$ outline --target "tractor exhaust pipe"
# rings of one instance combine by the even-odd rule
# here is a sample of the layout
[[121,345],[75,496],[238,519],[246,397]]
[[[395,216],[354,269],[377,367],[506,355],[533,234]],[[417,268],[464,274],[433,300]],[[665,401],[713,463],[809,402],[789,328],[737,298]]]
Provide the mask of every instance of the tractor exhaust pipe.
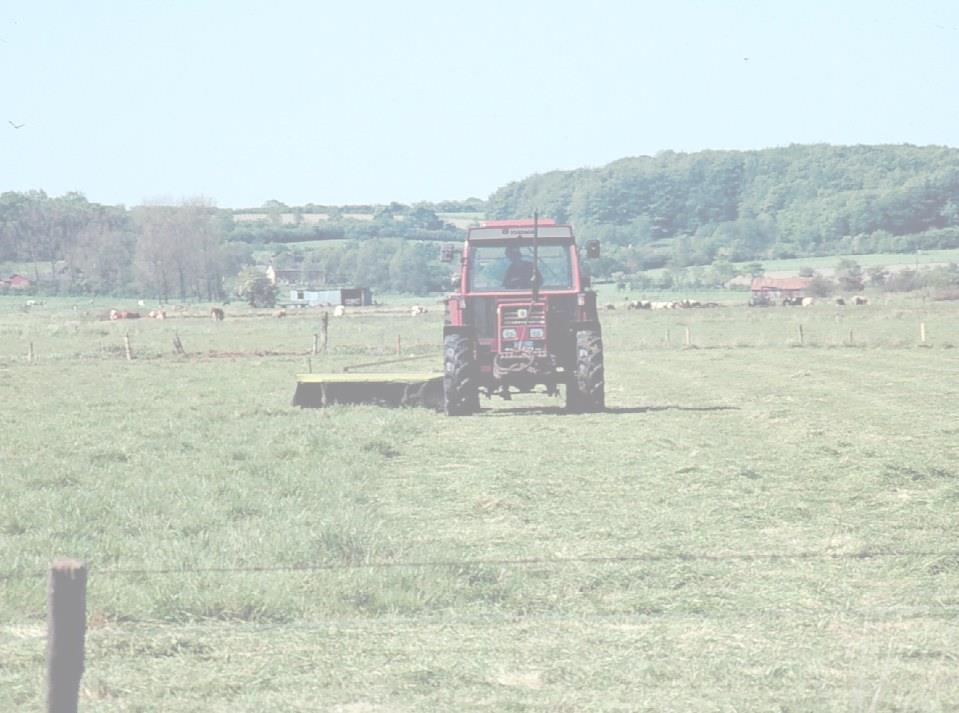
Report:
[[539,283],[540,283],[538,267],[538,209],[534,214],[533,251],[533,268],[531,280],[532,282],[532,296],[534,301],[538,300],[539,296]]

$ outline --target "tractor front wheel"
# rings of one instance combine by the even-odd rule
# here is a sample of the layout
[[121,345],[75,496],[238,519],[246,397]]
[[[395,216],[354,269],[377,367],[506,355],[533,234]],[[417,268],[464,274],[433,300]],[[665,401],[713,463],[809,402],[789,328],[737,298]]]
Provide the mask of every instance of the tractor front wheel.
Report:
[[460,334],[450,334],[444,338],[444,373],[443,380],[445,413],[450,416],[468,415],[479,411],[479,399],[475,360],[472,342],[468,337]]
[[576,352],[577,356],[575,373],[566,386],[566,406],[569,411],[580,413],[602,412],[605,408],[603,347],[601,333],[595,330],[583,330],[576,333]]

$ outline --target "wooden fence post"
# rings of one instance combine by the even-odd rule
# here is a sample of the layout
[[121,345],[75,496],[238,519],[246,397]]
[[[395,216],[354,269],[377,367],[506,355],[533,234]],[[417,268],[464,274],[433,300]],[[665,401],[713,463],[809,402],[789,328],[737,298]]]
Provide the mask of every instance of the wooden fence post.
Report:
[[401,346],[401,336],[397,334],[396,339],[396,344],[395,351],[396,355],[400,355],[402,351]]
[[802,346],[804,345],[804,330],[802,324],[797,324],[798,330],[799,345]]
[[173,339],[173,345],[175,353],[181,355],[186,354],[178,334],[175,333]]
[[318,352],[318,348],[319,336],[317,333],[313,333],[313,338],[312,349],[311,354],[315,356]]
[[126,358],[128,361],[132,361],[134,357],[133,356],[130,340],[129,333],[124,336],[124,343]]
[[35,359],[34,343],[32,341],[29,343],[28,356],[28,362],[33,363]]
[[328,335],[329,313],[324,311],[321,318],[321,332],[320,330],[322,348],[323,354],[327,353],[328,345]]
[[923,345],[926,343],[926,326],[925,322],[920,322],[920,341]]
[[690,329],[687,325],[685,328],[684,346],[688,348],[691,346],[691,334]]
[[47,679],[47,713],[76,713],[78,708],[79,686],[84,669],[84,660],[87,568],[84,563],[67,559],[61,559],[54,562],[50,570],[48,590]]
[[671,344],[670,331],[668,327],[665,329],[664,342],[666,346],[671,346]]

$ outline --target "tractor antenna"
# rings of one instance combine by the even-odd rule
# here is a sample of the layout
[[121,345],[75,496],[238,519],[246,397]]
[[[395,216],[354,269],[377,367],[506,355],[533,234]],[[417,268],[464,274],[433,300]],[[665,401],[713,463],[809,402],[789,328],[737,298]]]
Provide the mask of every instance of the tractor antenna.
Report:
[[534,211],[533,254],[533,268],[531,280],[532,282],[532,295],[534,300],[538,300],[539,294],[538,263],[538,211]]

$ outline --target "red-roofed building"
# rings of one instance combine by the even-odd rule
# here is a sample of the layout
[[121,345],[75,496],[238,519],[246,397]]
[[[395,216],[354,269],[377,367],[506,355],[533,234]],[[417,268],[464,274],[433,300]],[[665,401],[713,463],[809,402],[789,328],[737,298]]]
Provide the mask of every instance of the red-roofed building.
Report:
[[779,301],[783,299],[800,299],[806,296],[806,291],[811,281],[811,278],[795,277],[783,278],[757,277],[752,280],[751,286],[752,300],[753,304],[759,304]]
[[3,281],[12,289],[22,289],[29,288],[32,283],[30,279],[24,276],[18,274],[14,274]]

